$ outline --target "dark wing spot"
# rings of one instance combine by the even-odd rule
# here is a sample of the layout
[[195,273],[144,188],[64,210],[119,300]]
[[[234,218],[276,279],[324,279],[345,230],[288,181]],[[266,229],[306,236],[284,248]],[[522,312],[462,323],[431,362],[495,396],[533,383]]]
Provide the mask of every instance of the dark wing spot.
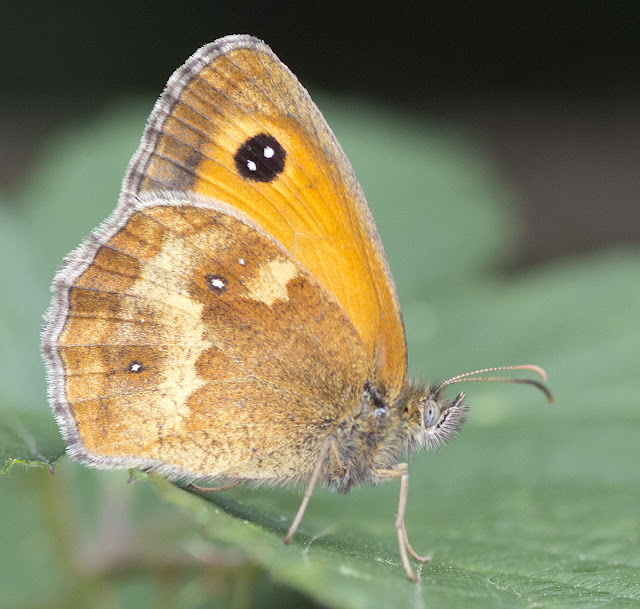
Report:
[[234,156],[234,161],[238,172],[243,178],[258,182],[271,182],[284,170],[285,164],[286,152],[277,140],[271,135],[260,133],[248,139],[239,147]]

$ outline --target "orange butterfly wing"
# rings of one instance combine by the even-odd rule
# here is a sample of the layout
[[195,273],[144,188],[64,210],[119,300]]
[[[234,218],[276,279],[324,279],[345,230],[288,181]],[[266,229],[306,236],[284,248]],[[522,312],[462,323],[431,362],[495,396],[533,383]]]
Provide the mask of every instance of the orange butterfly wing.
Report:
[[163,196],[145,195],[130,201],[125,215],[115,214],[68,258],[53,284],[56,293],[43,338],[43,349],[50,373],[50,399],[73,458],[98,467],[146,467],[173,478],[221,478],[271,481],[308,479],[326,436],[342,419],[358,415],[362,407],[360,399],[368,373],[363,344],[336,301],[288,253],[247,218],[218,202],[187,194]]
[[[406,380],[406,345],[401,315],[395,289],[379,236],[360,186],[347,159],[322,115],[298,81],[263,42],[249,36],[229,36],[201,48],[173,75],[151,114],[140,148],[132,160],[123,187],[121,206],[129,196],[164,190],[190,191],[218,199],[244,212],[267,233],[275,238],[337,301],[355,327],[371,359],[371,379],[390,400],[398,396]],[[271,179],[269,172],[255,180],[242,175],[237,155],[242,145],[258,136],[258,143],[274,143],[275,157],[284,156],[284,167]]]

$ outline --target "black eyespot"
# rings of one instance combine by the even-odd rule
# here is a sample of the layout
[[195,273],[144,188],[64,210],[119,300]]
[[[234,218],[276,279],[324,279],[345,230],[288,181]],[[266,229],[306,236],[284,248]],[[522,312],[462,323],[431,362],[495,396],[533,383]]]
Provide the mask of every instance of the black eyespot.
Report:
[[277,140],[271,135],[260,133],[248,139],[239,147],[234,156],[235,165],[239,173],[243,178],[258,182],[271,182],[284,170],[285,164],[286,152]]
[[127,369],[130,372],[135,373],[139,373],[146,369],[145,368],[142,362],[135,360],[128,364]]
[[220,294],[226,290],[228,286],[228,282],[223,276],[211,274],[207,274],[205,277],[208,289],[212,291],[217,294]]

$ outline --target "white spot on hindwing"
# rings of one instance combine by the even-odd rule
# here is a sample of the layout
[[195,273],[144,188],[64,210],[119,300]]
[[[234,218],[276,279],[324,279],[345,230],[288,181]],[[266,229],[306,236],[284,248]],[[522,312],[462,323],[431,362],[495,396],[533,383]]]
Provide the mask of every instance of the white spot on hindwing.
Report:
[[211,281],[212,286],[220,290],[224,288],[225,287],[225,283],[219,278],[213,278]]
[[205,280],[207,281],[208,285],[213,292],[217,294],[221,294],[226,290],[228,286],[228,282],[226,278],[220,275],[210,274],[205,275]]

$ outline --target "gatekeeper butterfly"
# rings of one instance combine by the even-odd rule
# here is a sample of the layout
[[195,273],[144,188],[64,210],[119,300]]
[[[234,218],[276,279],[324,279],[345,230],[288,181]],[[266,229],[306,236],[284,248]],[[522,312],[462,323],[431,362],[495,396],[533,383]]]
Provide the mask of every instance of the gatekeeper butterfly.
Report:
[[[533,384],[551,398],[542,369],[531,365],[494,368],[456,376],[434,387],[409,381],[404,327],[394,284],[374,221],[353,170],[325,120],[300,83],[263,42],[246,35],[224,37],[201,48],[173,74],[150,116],[139,148],[130,162],[115,212],[66,258],[54,280],[52,301],[41,343],[48,373],[49,400],[72,458],[96,468],[137,468],[183,482],[207,481],[222,484],[211,492],[243,482],[271,485],[306,483],[305,497],[284,541],[291,541],[317,482],[344,494],[359,485],[400,478],[400,497],[396,526],[402,565],[410,579],[416,579],[409,557],[424,561],[409,545],[404,523],[408,486],[408,466],[397,459],[423,447],[434,449],[450,440],[462,424],[466,410],[462,393],[449,401],[443,389],[463,381],[495,380]],[[542,380],[477,376],[488,371],[523,369],[539,374]]]

